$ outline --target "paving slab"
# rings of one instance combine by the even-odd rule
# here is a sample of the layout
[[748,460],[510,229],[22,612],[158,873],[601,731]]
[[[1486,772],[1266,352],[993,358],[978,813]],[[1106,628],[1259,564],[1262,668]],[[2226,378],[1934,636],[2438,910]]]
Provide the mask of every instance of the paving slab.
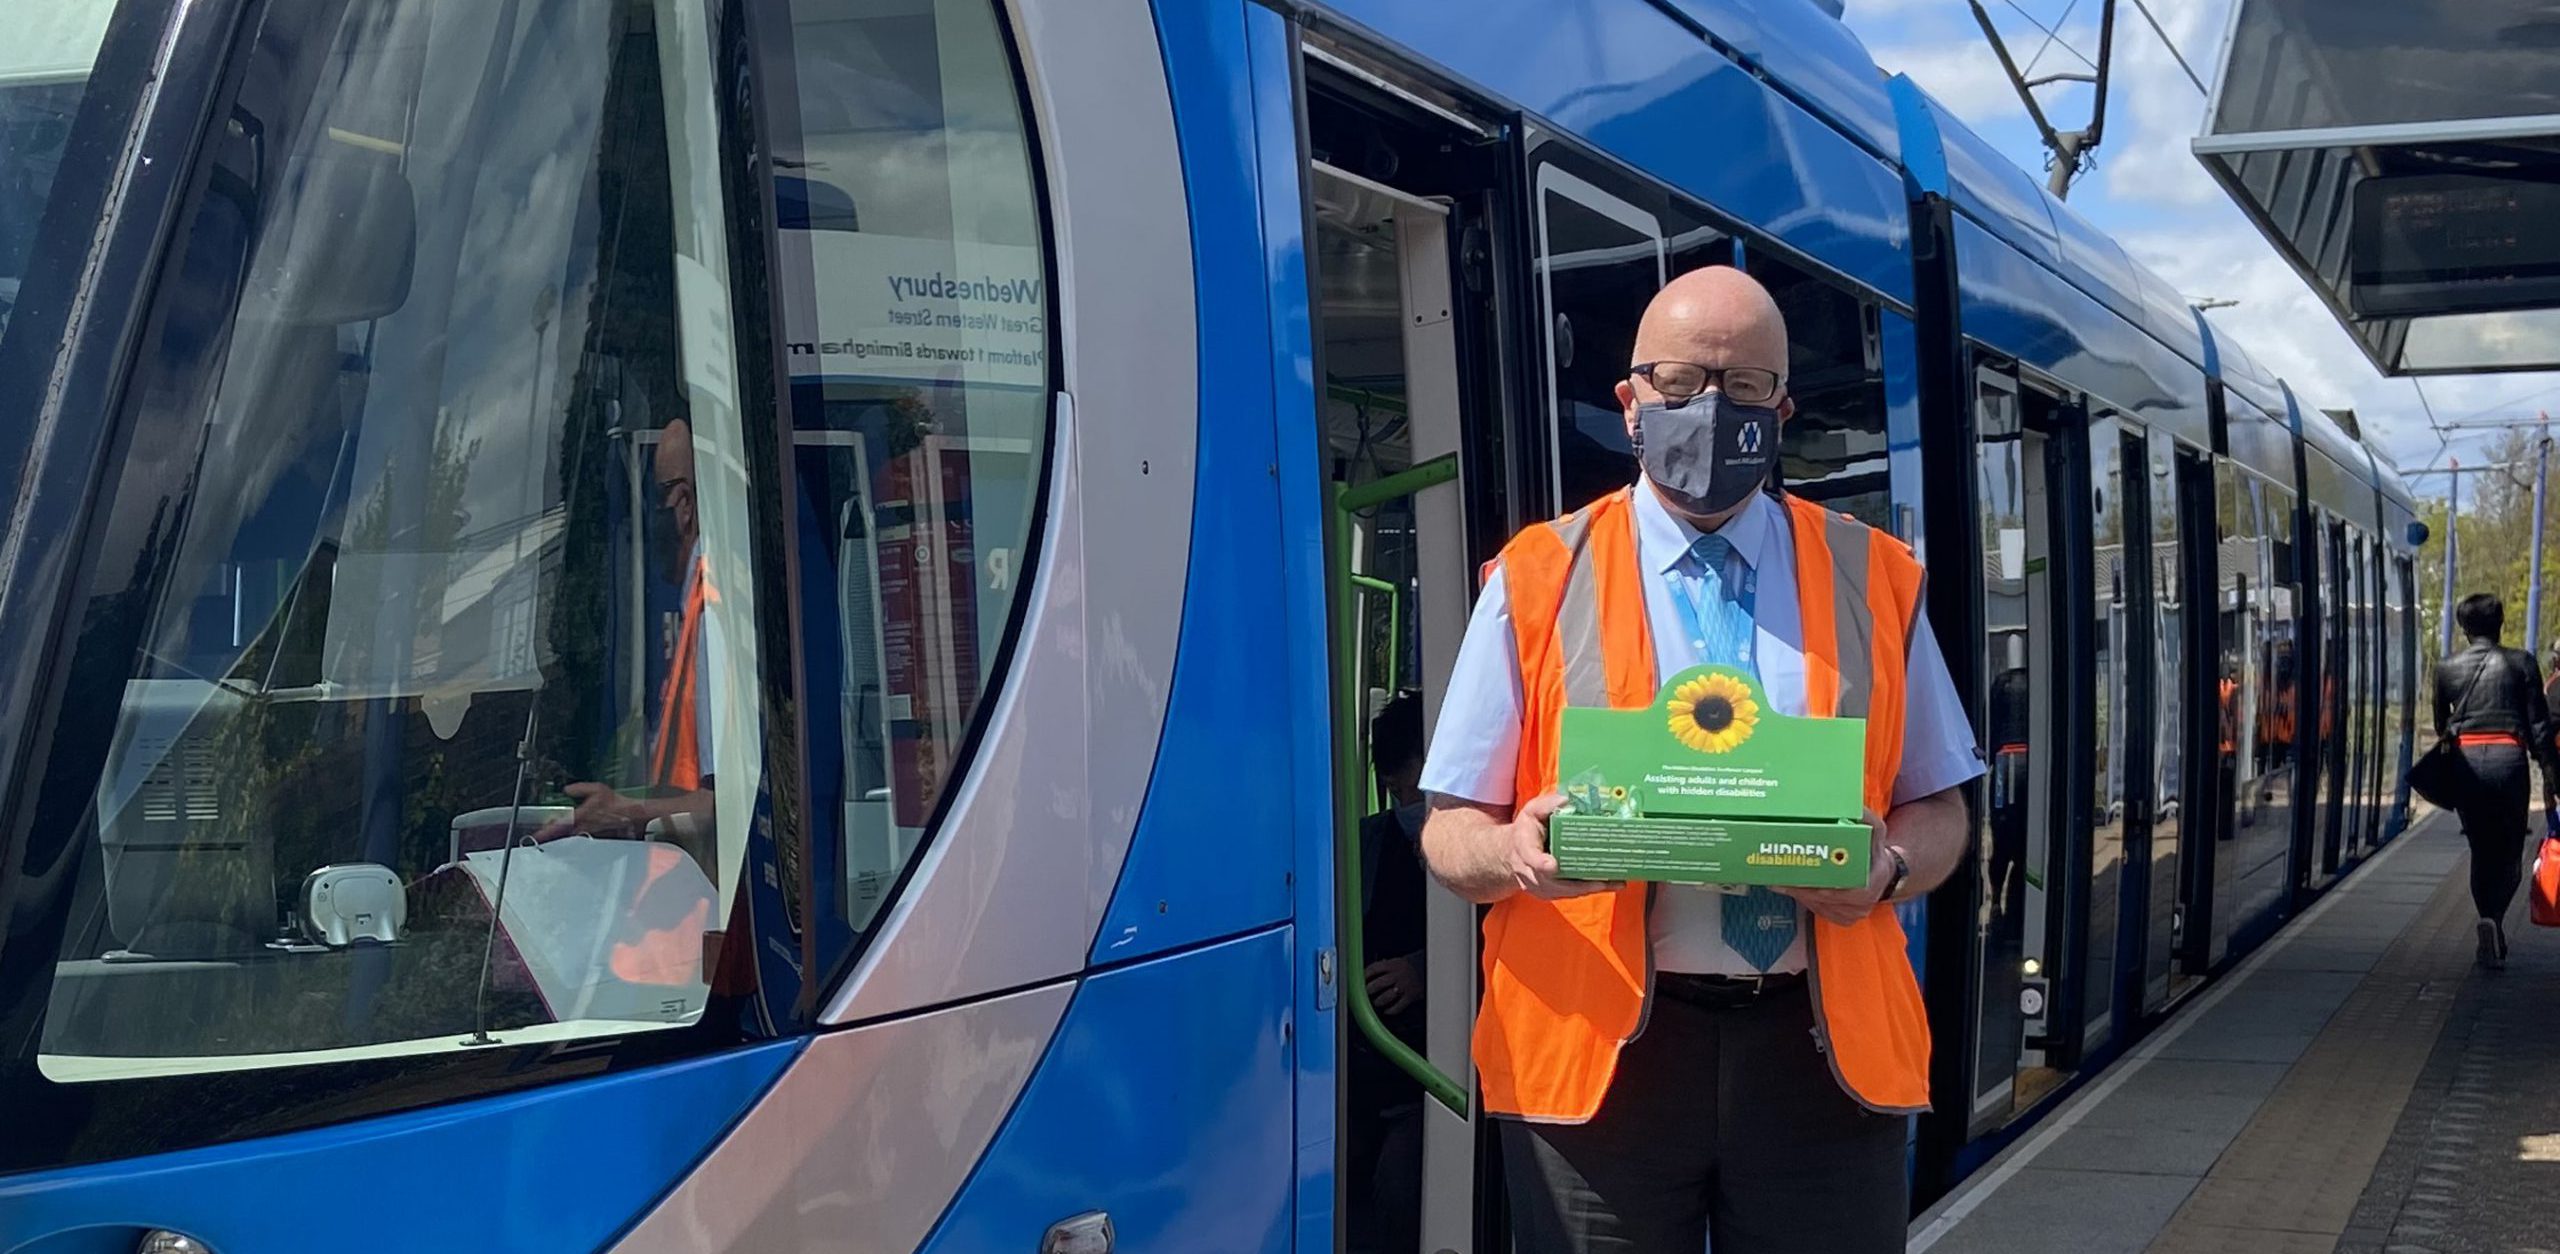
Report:
[[2073,1254],[2138,1254],[2147,1247],[2151,1235],[2176,1212],[2196,1183],[2192,1178],[2128,1172],[2059,1170],[2031,1167],[2018,1172],[1959,1229],[1934,1245],[1930,1254],[2020,1254],[2025,1251],[2069,1251]]

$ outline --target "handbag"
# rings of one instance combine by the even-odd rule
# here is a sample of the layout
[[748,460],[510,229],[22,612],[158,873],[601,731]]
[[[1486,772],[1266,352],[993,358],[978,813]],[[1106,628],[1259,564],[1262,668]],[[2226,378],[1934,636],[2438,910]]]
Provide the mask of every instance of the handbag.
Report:
[[2457,808],[2460,801],[2469,794],[2477,782],[2456,738],[2448,736],[2439,739],[2413,763],[2406,775],[2411,790],[2435,807],[2448,810]]
[[2529,896],[2530,917],[2535,926],[2560,927],[2560,816],[2553,816],[2532,868]]
[[[2405,779],[2413,792],[2438,809],[2456,810],[2460,802],[2473,795],[2477,781],[2455,735],[2447,734],[2441,736],[2409,768]],[[2479,672],[2475,669],[2463,687],[2465,698],[2471,682],[2476,682]],[[2459,708],[2462,698],[2456,698],[2439,704]],[[2440,670],[2438,681],[2440,689],[2444,678]]]

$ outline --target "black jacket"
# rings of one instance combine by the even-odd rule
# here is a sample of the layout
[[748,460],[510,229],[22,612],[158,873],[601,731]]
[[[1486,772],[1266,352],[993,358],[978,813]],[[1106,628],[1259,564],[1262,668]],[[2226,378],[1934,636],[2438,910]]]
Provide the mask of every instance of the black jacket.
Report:
[[2515,735],[2526,744],[2543,768],[2547,786],[2560,775],[2555,773],[2552,718],[2540,669],[2531,654],[2475,639],[2469,645],[2439,662],[2435,668],[2434,723],[2440,737],[2502,733]]

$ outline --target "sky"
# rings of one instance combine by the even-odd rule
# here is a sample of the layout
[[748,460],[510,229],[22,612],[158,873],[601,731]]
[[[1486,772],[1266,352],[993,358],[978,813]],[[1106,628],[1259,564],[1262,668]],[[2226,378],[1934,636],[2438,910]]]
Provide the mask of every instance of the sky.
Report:
[[[2069,203],[2188,297],[2239,301],[2208,313],[2219,334],[2238,340],[2310,405],[2356,410],[2369,441],[2400,468],[2440,465],[2448,455],[2475,463],[2495,432],[2461,432],[2442,453],[2424,407],[2446,422],[2532,415],[2544,406],[2560,414],[2560,373],[2430,377],[2422,385],[2380,375],[2325,306],[2210,177],[2188,147],[2203,125],[2205,98],[2131,0],[2119,0],[2108,116],[2094,166],[2073,184]],[[2044,179],[2046,151],[1965,0],[1844,0],[1845,19],[1885,70],[1907,73],[2023,168]],[[2015,56],[2035,76],[2060,71],[2088,72],[2097,53],[2100,0],[1982,0]],[[2220,49],[2233,0],[2143,0],[2207,87],[2218,80]],[[2057,130],[2078,129],[2088,121],[2093,94],[2085,84],[2039,88],[2039,100]],[[2447,478],[2437,475],[2412,482],[2421,495],[2442,495]],[[2050,48],[2042,26],[2060,35]]]

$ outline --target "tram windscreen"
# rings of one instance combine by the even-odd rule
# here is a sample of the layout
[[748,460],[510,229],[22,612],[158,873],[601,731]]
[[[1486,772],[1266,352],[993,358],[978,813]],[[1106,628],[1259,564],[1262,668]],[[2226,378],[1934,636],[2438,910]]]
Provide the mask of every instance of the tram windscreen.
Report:
[[[699,6],[664,0],[270,0],[258,52],[198,161],[206,171],[173,240],[157,328],[130,391],[152,398],[116,484],[100,568],[148,572],[116,610],[140,621],[103,774],[83,816],[84,861],[58,947],[38,1062],[56,1083],[411,1055],[681,1027],[699,1021],[744,934],[725,927],[749,881],[764,743],[722,167],[711,145],[714,60]],[[0,114],[38,121],[57,101]]]

